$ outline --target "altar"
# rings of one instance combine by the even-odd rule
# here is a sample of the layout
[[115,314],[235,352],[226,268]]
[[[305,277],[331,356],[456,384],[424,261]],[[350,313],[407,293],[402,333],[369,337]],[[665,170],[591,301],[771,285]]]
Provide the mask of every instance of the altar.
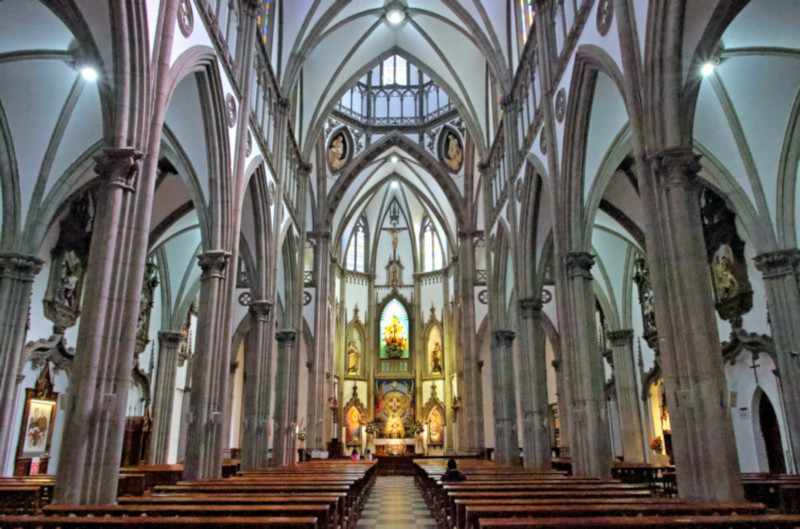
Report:
[[383,439],[374,439],[375,451],[376,456],[392,456],[413,455],[415,454],[416,440],[411,438],[399,439]]

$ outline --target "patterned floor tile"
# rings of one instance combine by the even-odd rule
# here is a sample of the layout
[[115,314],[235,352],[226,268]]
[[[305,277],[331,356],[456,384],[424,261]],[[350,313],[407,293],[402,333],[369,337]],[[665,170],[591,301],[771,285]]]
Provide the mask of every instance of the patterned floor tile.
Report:
[[376,482],[358,521],[355,527],[367,529],[435,529],[435,522],[414,483],[412,477],[406,476],[379,476]]

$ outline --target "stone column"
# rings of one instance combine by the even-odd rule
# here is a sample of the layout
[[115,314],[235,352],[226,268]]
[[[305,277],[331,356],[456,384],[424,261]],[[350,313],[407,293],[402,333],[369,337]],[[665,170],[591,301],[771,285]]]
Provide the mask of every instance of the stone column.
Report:
[[273,441],[273,459],[277,465],[288,465],[294,461],[295,434],[293,420],[296,416],[297,364],[295,347],[296,331],[292,330],[285,330],[274,333],[278,347],[277,356],[275,419],[275,429]]
[[180,416],[180,428],[178,442],[176,462],[184,463],[186,456],[186,451],[187,439],[189,428],[189,422],[191,417],[190,408],[191,394],[192,372],[194,361],[194,354],[188,358],[186,371],[184,388],[182,398]]
[[230,370],[229,343],[221,343],[220,337],[225,336],[224,327],[227,323],[220,311],[225,305],[223,297],[228,293],[226,274],[230,253],[222,250],[214,250],[198,255],[198,263],[202,270],[196,342],[193,365],[189,423],[189,441],[186,446],[186,456],[184,466],[184,479],[191,482],[199,479],[220,477],[223,449],[227,446],[224,417]]
[[326,375],[327,359],[330,349],[331,343],[328,338],[329,320],[328,308],[329,274],[329,255],[330,233],[323,233],[317,240],[314,257],[315,264],[314,269],[316,275],[315,282],[317,295],[315,301],[315,338],[314,349],[309,370],[308,384],[307,421],[307,439],[306,448],[313,450],[324,450],[326,440],[323,436],[324,429],[323,423],[327,409],[326,405],[328,396],[326,391],[327,387]]
[[645,458],[642,417],[639,402],[639,394],[636,378],[633,348],[633,330],[617,330],[606,332],[606,338],[611,342],[613,373],[619,414],[622,450],[625,462],[644,463]]
[[515,336],[515,332],[504,330],[492,331],[492,379],[495,445],[495,462],[502,464],[514,464],[519,452],[517,426],[516,399],[516,388],[512,346]]
[[800,462],[800,384],[800,250],[795,248],[761,254],[755,258],[756,268],[762,272],[769,302],[769,317],[775,348],[775,361],[778,373],[789,445],[794,461],[795,473]]
[[475,325],[474,286],[475,263],[472,233],[462,232],[459,234],[460,242],[459,252],[461,307],[461,363],[457,365],[461,371],[457,391],[461,410],[458,414],[459,432],[459,440],[466,440],[466,447],[459,442],[459,449],[475,455],[485,448],[483,416],[483,404],[482,381],[475,343],[476,330]]
[[251,302],[249,308],[250,321],[247,346],[244,359],[243,415],[241,457],[241,470],[249,470],[266,467],[268,463],[270,402],[272,383],[270,368],[272,347],[271,316],[272,303],[264,300]]
[[159,352],[156,383],[153,402],[153,423],[150,447],[148,457],[148,465],[163,464],[167,462],[168,449],[175,390],[175,379],[177,367],[178,354],[183,341],[182,333],[174,331],[158,331]]
[[14,452],[15,442],[13,423],[14,412],[17,408],[17,376],[19,372],[19,364],[26,333],[26,325],[33,279],[42,268],[42,261],[34,256],[8,252],[0,254],[0,306],[3,310],[0,314],[0,474],[10,455]]
[[525,468],[549,469],[551,465],[550,440],[548,425],[548,402],[546,360],[546,337],[541,322],[541,300],[537,298],[527,298],[519,300],[520,343],[519,348],[521,367],[521,380],[525,381],[520,388],[520,402],[523,419],[523,457]]
[[681,497],[690,501],[707,502],[736,502],[744,499],[732,422],[726,399],[727,392],[710,275],[707,271],[706,252],[699,209],[699,198],[701,187],[697,181],[698,157],[690,148],[677,148],[663,151],[651,157],[649,163],[652,173],[642,178],[653,182],[645,189],[644,198],[653,206],[648,208],[649,222],[648,257],[651,261],[651,274],[655,295],[655,310],[659,335],[659,349],[671,420],[673,451],[676,465],[677,485]]
[[[570,424],[571,410],[569,406],[569,400],[567,397],[566,384],[562,362],[560,359],[553,359],[551,364],[556,374],[556,392],[557,406],[559,418],[559,438],[560,446],[559,457],[571,457],[571,450],[569,446],[570,438],[570,431],[569,426]],[[556,428],[554,423],[553,428]]]
[[98,159],[94,170],[104,185],[99,199],[85,280],[85,299],[92,301],[83,305],[76,343],[76,353],[67,399],[65,423],[53,500],[54,504],[112,504],[116,498],[126,416],[127,400],[134,358],[134,347],[147,248],[141,237],[148,229],[150,209],[136,202],[147,201],[145,196],[153,181],[149,173],[141,183],[138,193],[135,188],[141,153],[132,148],[107,148]]
[[572,467],[574,475],[604,478],[609,478],[612,461],[612,455],[604,393],[604,371],[602,354],[597,344],[594,313],[595,301],[590,270],[594,263],[593,256],[584,252],[571,252],[566,255],[565,300],[567,312],[571,318],[566,322],[567,343],[565,369],[565,378],[571,393],[571,417],[565,418],[570,421]]

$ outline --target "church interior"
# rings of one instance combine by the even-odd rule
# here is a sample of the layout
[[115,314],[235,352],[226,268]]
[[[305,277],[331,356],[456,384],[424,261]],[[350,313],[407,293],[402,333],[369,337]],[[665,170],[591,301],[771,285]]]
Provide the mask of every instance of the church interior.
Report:
[[[382,526],[368,520],[376,490],[421,494],[421,517],[403,527],[454,527],[438,480],[452,457],[467,477],[503,489],[502,479],[569,481],[573,486],[652,495],[654,517],[664,494],[695,505],[762,503],[749,527],[800,527],[800,31],[800,9],[787,0],[0,0],[0,490],[0,515],[15,514],[26,486],[46,495],[54,517],[58,506],[124,506],[121,497],[138,487],[201,487],[261,478],[258,487],[312,487],[314,473],[348,481],[348,513],[310,527],[344,528]],[[392,473],[414,475],[415,482],[392,482]],[[787,518],[763,523],[774,509]]]

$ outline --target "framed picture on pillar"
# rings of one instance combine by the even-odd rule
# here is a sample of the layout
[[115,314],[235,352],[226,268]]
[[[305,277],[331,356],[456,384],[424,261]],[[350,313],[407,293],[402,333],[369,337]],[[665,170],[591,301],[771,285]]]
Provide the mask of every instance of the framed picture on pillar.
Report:
[[34,390],[29,388],[26,392],[25,410],[21,427],[19,443],[21,447],[20,457],[26,458],[31,457],[43,457],[49,455],[56,409],[56,401],[34,399]]

